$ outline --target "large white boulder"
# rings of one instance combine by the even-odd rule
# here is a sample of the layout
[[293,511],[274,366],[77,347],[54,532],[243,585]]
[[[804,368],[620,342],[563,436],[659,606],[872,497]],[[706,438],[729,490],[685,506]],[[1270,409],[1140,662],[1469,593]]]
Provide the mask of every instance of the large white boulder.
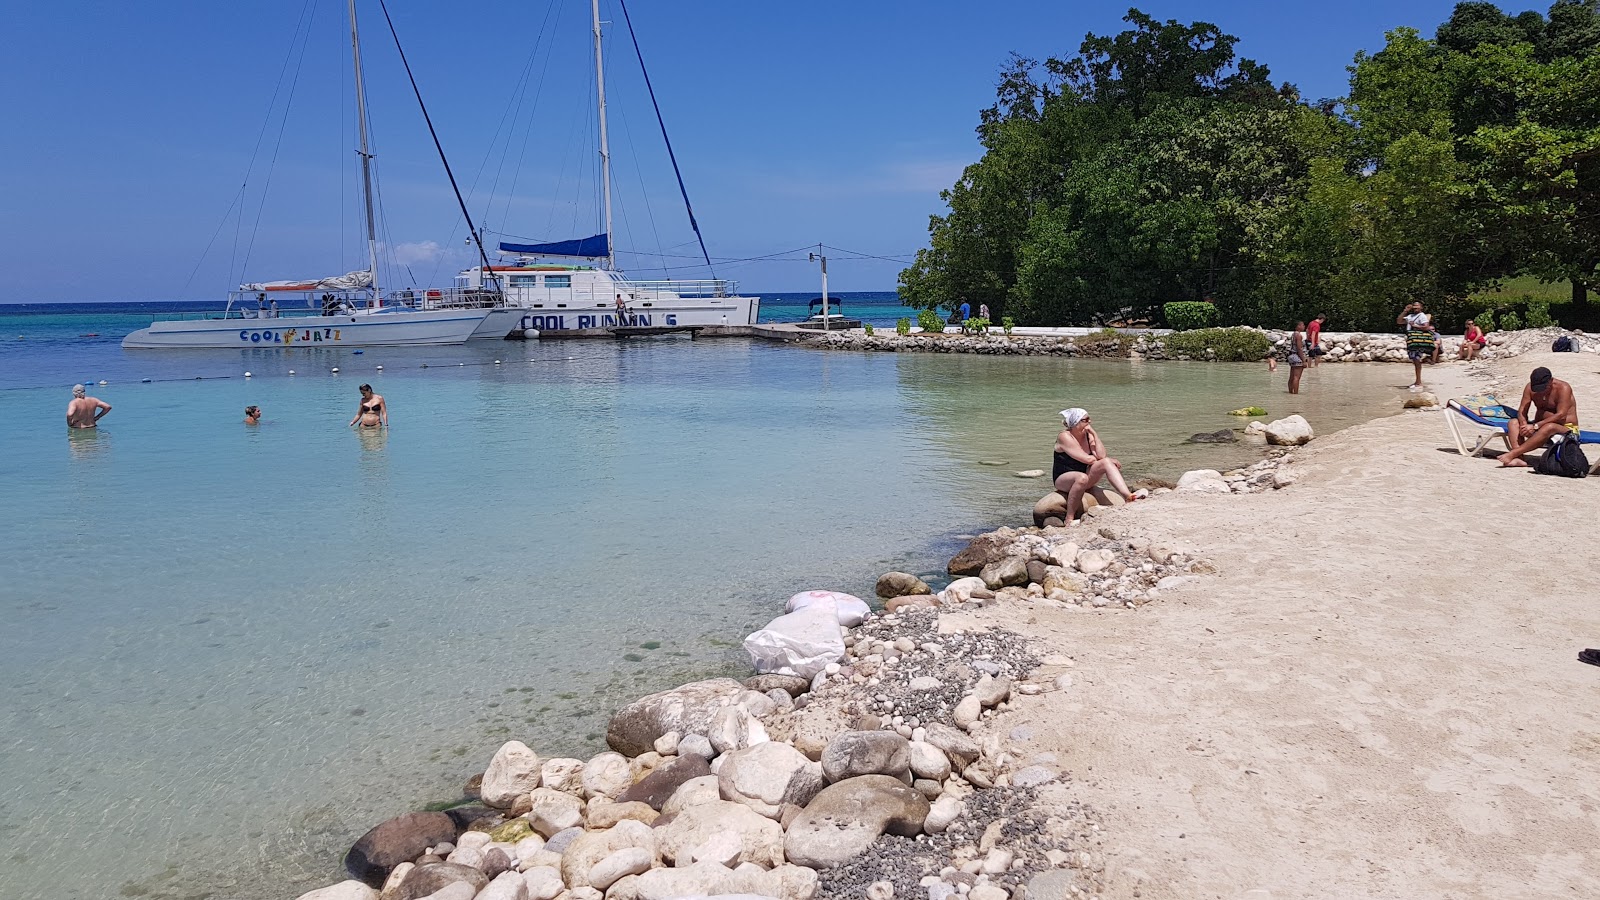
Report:
[[337,884],[322,888],[316,889],[301,895],[297,900],[376,900],[378,894],[374,889],[359,881],[348,880]]
[[1232,491],[1224,480],[1220,472],[1215,470],[1204,469],[1191,471],[1183,474],[1178,481],[1177,490],[1204,493],[1226,494]]
[[485,804],[497,808],[507,808],[520,796],[531,792],[540,785],[541,773],[541,761],[537,754],[522,742],[513,740],[506,743],[496,752],[484,774],[481,787],[481,797]]
[[830,601],[819,601],[773,620],[764,628],[748,636],[743,643],[758,674],[774,673],[797,675],[808,679],[813,678],[829,664],[842,660],[845,652],[835,604]]
[[771,741],[729,752],[723,758],[721,767],[716,775],[721,798],[747,806],[765,817],[777,819],[784,802],[804,807],[824,785],[822,768],[793,747],[784,743]]
[[1308,421],[1297,414],[1269,423],[1266,428],[1266,436],[1269,444],[1294,446],[1307,443],[1313,439],[1314,435],[1312,428]]

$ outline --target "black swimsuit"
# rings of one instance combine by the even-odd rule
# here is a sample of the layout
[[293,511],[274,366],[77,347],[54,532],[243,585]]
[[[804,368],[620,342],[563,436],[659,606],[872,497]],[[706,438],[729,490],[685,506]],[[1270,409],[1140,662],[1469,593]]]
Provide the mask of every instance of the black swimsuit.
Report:
[[1065,451],[1055,450],[1054,455],[1052,480],[1057,479],[1063,474],[1068,472],[1087,473],[1089,466],[1073,457]]

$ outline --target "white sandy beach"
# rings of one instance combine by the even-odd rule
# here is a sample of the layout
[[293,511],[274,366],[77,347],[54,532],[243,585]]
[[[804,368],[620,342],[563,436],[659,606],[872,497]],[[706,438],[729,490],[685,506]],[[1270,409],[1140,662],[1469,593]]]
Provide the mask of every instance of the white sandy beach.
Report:
[[[1107,898],[1593,897],[1600,892],[1600,669],[1575,661],[1580,648],[1600,645],[1593,533],[1600,481],[1551,478],[1458,456],[1438,412],[1408,412],[1318,439],[1295,453],[1296,485],[1262,494],[1223,496],[1178,493],[1088,523],[1165,540],[1213,560],[1221,571],[1136,610],[1039,609],[1026,623],[1003,622],[1074,658],[1071,689],[1029,698],[1000,727],[1029,723],[1037,735],[1029,750],[1055,752],[1074,779],[1076,797],[1102,812],[1108,829]],[[1533,366],[1545,365],[1573,384],[1588,423],[1600,422],[1600,372],[1592,355],[1536,353],[1490,365],[1510,374],[1503,393],[1514,399]],[[1454,364],[1427,370],[1426,379],[1442,399],[1481,389],[1485,381]],[[1410,366],[1393,367],[1397,386],[1410,382]]]

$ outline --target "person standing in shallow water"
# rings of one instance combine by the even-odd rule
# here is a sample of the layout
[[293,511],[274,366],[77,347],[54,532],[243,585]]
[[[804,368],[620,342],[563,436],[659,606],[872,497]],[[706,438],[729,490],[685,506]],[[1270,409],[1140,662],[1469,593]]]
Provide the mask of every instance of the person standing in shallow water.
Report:
[[1291,345],[1288,360],[1290,368],[1288,387],[1288,394],[1298,394],[1300,381],[1309,358],[1309,351],[1306,344],[1305,323],[1297,320],[1291,340]]
[[362,428],[388,427],[386,402],[382,396],[374,393],[370,384],[361,384],[359,388],[361,398],[356,415],[348,424],[353,427],[359,422]]
[[70,428],[81,429],[97,428],[97,422],[112,410],[111,404],[87,395],[84,384],[76,384],[72,390],[73,399],[69,403],[66,413],[67,424]]

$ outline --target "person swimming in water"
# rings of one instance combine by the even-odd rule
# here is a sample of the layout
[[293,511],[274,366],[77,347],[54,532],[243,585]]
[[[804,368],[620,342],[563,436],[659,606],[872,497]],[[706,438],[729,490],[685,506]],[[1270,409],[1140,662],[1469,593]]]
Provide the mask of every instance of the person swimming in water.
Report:
[[386,402],[382,396],[374,393],[370,384],[362,384],[359,388],[361,399],[357,413],[348,424],[353,427],[360,423],[361,427],[388,427]]
[[259,425],[261,417],[261,411],[258,406],[253,405],[245,407],[245,414],[244,423],[248,425]]
[[1122,475],[1119,461],[1108,456],[1105,447],[1092,427],[1089,414],[1083,408],[1070,408],[1060,412],[1064,423],[1054,447],[1053,477],[1055,489],[1067,497],[1069,517],[1076,519],[1084,515],[1083,495],[1094,488],[1103,478],[1129,503],[1137,498],[1128,488]]

